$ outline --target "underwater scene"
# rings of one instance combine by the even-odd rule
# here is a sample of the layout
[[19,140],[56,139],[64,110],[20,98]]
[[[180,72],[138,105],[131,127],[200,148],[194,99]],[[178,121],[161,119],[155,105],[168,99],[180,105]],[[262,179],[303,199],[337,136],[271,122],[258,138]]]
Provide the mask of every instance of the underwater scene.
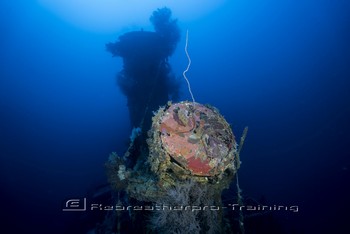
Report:
[[265,1],[249,0],[189,0],[165,1],[115,0],[20,0],[0,2],[0,186],[1,218],[0,233],[68,234],[179,233],[235,233],[240,234],[350,233],[349,217],[350,205],[350,2],[346,0]]

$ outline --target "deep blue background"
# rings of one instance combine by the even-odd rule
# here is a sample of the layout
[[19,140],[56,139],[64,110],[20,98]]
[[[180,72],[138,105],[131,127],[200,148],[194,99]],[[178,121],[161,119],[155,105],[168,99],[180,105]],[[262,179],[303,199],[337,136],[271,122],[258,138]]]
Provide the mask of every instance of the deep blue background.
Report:
[[[280,220],[286,228],[307,233],[342,233],[350,232],[347,222],[349,209],[350,126],[350,5],[349,1],[310,1],[270,1],[262,3],[255,1],[245,1],[228,3],[205,17],[189,22],[178,22],[184,34],[175,54],[170,60],[174,73],[180,76],[187,63],[183,49],[185,30],[189,28],[189,52],[193,63],[188,74],[196,101],[216,106],[232,125],[236,136],[240,136],[245,125],[250,127],[241,157],[240,184],[245,195],[257,198],[264,195],[271,203],[285,205],[299,205],[299,212],[295,214],[281,214]],[[11,228],[13,233],[60,233],[73,217],[61,211],[62,201],[66,198],[83,196],[97,185],[105,183],[106,179],[103,165],[111,151],[116,151],[121,154],[126,150],[130,131],[126,101],[116,85],[115,76],[122,67],[121,58],[113,58],[105,50],[105,43],[116,40],[121,32],[105,33],[93,33],[72,26],[35,4],[21,2],[0,4],[0,136],[1,228]],[[182,93],[182,99],[190,99],[184,82]]]

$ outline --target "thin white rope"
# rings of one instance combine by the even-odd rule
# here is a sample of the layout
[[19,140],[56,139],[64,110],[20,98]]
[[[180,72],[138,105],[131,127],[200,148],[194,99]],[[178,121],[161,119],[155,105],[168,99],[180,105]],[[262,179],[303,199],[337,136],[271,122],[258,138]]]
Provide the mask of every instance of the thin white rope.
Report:
[[187,50],[188,44],[188,29],[186,33],[186,37],[185,52],[188,59],[188,64],[186,69],[184,70],[183,75],[185,80],[186,80],[189,92],[191,96],[193,103],[195,103],[195,100],[192,92],[191,89],[190,83],[187,77],[186,78],[186,73],[187,73],[189,69],[191,64],[191,60]]

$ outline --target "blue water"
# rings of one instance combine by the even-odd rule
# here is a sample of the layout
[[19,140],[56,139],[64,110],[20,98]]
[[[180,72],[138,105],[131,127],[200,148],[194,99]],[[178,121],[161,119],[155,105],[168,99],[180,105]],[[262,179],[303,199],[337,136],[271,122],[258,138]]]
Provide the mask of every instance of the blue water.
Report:
[[[244,195],[258,199],[263,195],[271,204],[284,205],[297,205],[300,209],[297,213],[280,212],[276,216],[285,233],[350,233],[348,222],[350,165],[349,135],[350,99],[350,3],[344,0],[326,1],[281,1],[271,0],[262,2],[254,1],[229,1],[203,17],[185,21],[178,20],[183,35],[174,54],[169,60],[176,75],[180,77],[187,64],[187,60],[183,49],[185,44],[185,31],[189,29],[189,41],[188,50],[192,60],[188,75],[196,102],[211,104],[218,108],[232,126],[238,140],[245,126],[249,127],[248,135],[241,155],[242,166],[239,172],[240,184]],[[105,49],[105,43],[116,40],[126,29],[104,32],[89,31],[71,24],[34,2],[19,1],[15,3],[0,3],[0,62],[0,131],[1,229],[7,230],[0,233],[63,233],[80,214],[62,212],[61,207],[64,199],[72,197],[83,197],[97,186],[107,183],[104,166],[110,152],[115,151],[122,155],[127,148],[131,129],[126,101],[116,84],[115,76],[122,68],[122,59],[111,56]],[[181,100],[190,99],[184,79],[181,90]]]

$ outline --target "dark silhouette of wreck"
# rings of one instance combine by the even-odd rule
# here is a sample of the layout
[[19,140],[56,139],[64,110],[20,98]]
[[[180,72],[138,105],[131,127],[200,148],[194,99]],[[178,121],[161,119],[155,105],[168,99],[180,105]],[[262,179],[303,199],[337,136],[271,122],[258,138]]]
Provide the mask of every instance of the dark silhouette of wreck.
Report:
[[123,70],[118,73],[117,78],[118,85],[123,93],[127,98],[131,124],[133,128],[140,127],[143,133],[149,129],[151,122],[152,112],[158,110],[160,106],[165,105],[170,98],[175,101],[178,97],[179,87],[179,83],[172,74],[170,65],[167,58],[172,55],[180,38],[180,31],[176,20],[171,19],[171,11],[167,8],[162,8],[153,12],[150,21],[153,23],[155,31],[134,31],[126,33],[120,36],[118,41],[106,45],[107,50],[115,56],[123,57]]

